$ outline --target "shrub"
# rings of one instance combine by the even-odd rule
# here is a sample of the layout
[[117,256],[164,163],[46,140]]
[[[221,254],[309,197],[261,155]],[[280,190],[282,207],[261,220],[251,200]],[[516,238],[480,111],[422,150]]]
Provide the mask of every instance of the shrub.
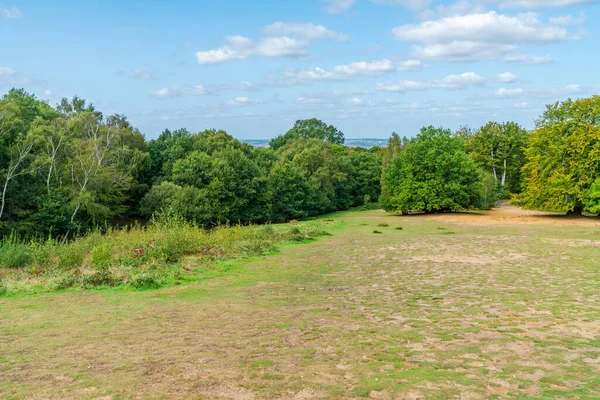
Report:
[[18,242],[13,238],[8,238],[10,240],[0,243],[0,266],[8,268],[22,268],[26,266],[31,259],[31,251],[27,245]]

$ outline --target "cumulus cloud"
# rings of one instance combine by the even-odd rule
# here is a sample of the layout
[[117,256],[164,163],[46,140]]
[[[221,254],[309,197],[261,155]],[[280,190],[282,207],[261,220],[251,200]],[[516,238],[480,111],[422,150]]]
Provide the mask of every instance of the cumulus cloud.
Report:
[[342,34],[329,29],[321,25],[315,25],[311,23],[292,23],[276,22],[263,28],[262,31],[265,35],[272,36],[284,36],[293,37],[310,40],[346,40],[349,38],[344,34]]
[[466,72],[459,75],[451,74],[440,80],[422,81],[402,81],[396,84],[379,83],[376,88],[380,91],[395,92],[420,91],[431,89],[454,90],[463,89],[470,86],[475,86],[482,85],[486,80],[473,72]]
[[306,49],[308,42],[289,37],[269,37],[254,41],[248,38],[240,36],[229,36],[225,38],[227,44],[221,48],[205,51],[198,51],[196,55],[198,63],[202,65],[217,64],[233,60],[239,60],[246,59],[253,56],[278,57],[297,58],[304,58],[308,56],[308,52]]
[[0,66],[0,77],[2,77],[14,75],[16,74],[16,71],[8,67],[4,67]]
[[501,88],[497,90],[496,95],[503,98],[512,98],[522,96],[524,92],[522,88],[517,88],[511,89]]
[[234,106],[250,106],[260,104],[264,103],[263,102],[262,100],[255,99],[251,99],[247,97],[245,97],[239,96],[241,97],[236,97],[232,100],[226,103],[227,105]]
[[6,8],[0,8],[0,15],[5,18],[10,19],[18,19],[23,17],[22,13],[18,8],[13,6],[14,7]]
[[478,61],[495,60],[516,50],[517,46],[509,44],[502,44],[490,45],[490,43],[469,41],[454,41],[449,43],[435,44],[431,44],[423,47],[419,46],[415,46],[413,50],[413,55],[418,58],[426,60],[457,62],[467,62]]
[[173,87],[159,89],[150,93],[151,97],[159,99],[166,99],[179,97],[186,96],[201,96],[211,94],[209,90],[203,85],[196,85],[183,88],[176,86],[171,86]]
[[523,54],[512,54],[504,57],[504,61],[513,63],[534,64],[545,64],[554,62],[552,56],[538,56]]
[[397,69],[400,71],[416,71],[421,70],[425,68],[425,65],[419,60],[406,60],[401,62],[400,62]]
[[471,3],[469,0],[457,0],[456,2],[448,4],[441,4],[420,13],[421,19],[428,20],[446,17],[463,15],[475,13],[480,13],[484,12],[484,8],[480,5]]
[[203,65],[218,64],[233,60],[243,60],[254,56],[279,57],[298,59],[307,58],[309,54],[307,48],[309,42],[317,40],[347,40],[347,36],[329,29],[321,25],[315,25],[311,23],[292,23],[276,22],[263,28],[262,32],[266,37],[256,40],[241,36],[228,36],[224,38],[225,43],[222,47],[205,51],[196,51],[196,57],[199,64]]
[[417,11],[425,9],[430,6],[433,0],[370,0],[371,2],[379,4],[392,5],[402,6],[409,9]]
[[547,43],[560,41],[567,38],[567,30],[561,27],[546,25],[540,22],[536,14],[532,13],[520,14],[516,16],[510,16],[499,14],[493,10],[488,12],[448,17],[433,21],[426,21],[420,24],[399,26],[393,29],[394,37],[399,40],[429,43],[450,43],[458,41],[472,41],[475,37],[478,42],[497,43]]
[[336,66],[331,69],[325,69],[318,67],[303,70],[291,69],[287,70],[283,79],[272,83],[302,84],[306,84],[318,81],[335,81],[348,80],[357,77],[367,77],[380,76],[397,71],[405,71],[418,70],[424,67],[420,61],[414,60],[409,60],[395,64],[395,63],[387,59],[355,62],[343,65]]
[[354,6],[356,0],[324,0],[327,5],[325,9],[327,13],[334,15],[340,14],[348,10]]
[[513,83],[517,81],[518,81],[518,76],[514,74],[509,72],[504,72],[506,73],[501,73],[495,76],[495,80],[498,82],[503,83]]
[[600,0],[492,0],[496,3],[501,7],[528,8],[532,9],[536,9],[558,7],[565,7],[598,3],[600,3]]
[[[429,20],[416,24],[411,24],[395,27],[392,32],[395,39],[403,41],[414,42],[421,44],[413,47],[413,55],[418,59],[461,62],[501,59],[505,57],[512,58],[512,62],[533,62],[520,55],[515,55],[518,45],[527,44],[539,44],[554,43],[570,39],[568,30],[565,26],[557,24],[547,24],[542,22],[536,13],[524,13],[513,16],[501,14],[493,11],[448,16],[434,20]],[[543,59],[535,62],[542,63]]]
[[550,23],[554,25],[567,26],[577,26],[584,25],[586,21],[585,15],[582,12],[579,17],[575,17],[571,15],[567,15],[555,17],[550,17]]

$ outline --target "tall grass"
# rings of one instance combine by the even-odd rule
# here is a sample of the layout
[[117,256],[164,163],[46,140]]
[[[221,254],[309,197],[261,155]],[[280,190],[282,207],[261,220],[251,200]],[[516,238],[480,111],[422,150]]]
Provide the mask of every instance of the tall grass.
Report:
[[135,226],[128,229],[110,229],[106,232],[95,231],[66,244],[51,239],[43,242],[22,243],[13,238],[0,243],[0,294],[48,292],[73,288],[91,288],[125,286],[141,289],[155,288],[183,280],[191,280],[199,270],[208,268],[211,261],[258,255],[276,250],[276,243],[288,241],[303,241],[327,234],[316,227],[293,224],[275,229],[271,226],[222,226],[209,230],[201,229],[178,218],[164,217],[153,221],[148,227]]

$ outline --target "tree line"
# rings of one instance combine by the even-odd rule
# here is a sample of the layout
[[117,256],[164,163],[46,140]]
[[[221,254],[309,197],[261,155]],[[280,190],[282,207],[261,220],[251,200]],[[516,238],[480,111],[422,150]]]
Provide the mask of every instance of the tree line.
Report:
[[600,96],[551,104],[538,120],[534,131],[528,131],[517,124],[491,122],[476,130],[464,127],[455,132],[443,128],[427,127],[411,140],[393,133],[386,147],[367,149],[345,147],[343,132],[317,119],[300,120],[287,132],[273,139],[269,148],[254,148],[217,129],[194,133],[184,130],[166,130],[156,139],[148,141],[123,115],[105,115],[81,98],[63,99],[55,108],[20,89],[12,89],[0,101],[0,236],[71,238],[92,229],[127,223],[160,214],[176,215],[204,227],[227,223],[256,223],[284,221],[360,206],[381,205],[386,211],[407,213],[414,211],[437,212],[471,208],[488,208],[501,198],[509,198],[526,208],[575,213],[600,213]]

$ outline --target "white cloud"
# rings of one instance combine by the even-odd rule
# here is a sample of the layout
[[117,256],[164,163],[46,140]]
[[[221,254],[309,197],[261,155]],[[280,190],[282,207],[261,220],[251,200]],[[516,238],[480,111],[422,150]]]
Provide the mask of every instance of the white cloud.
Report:
[[13,6],[14,7],[6,8],[0,8],[0,15],[5,18],[10,19],[18,19],[23,17],[22,13],[18,8]]
[[547,8],[556,7],[564,7],[581,5],[599,3],[600,0],[492,0],[500,6],[503,7],[528,8],[535,9]]
[[424,90],[433,89],[454,90],[463,89],[470,86],[475,86],[482,85],[486,80],[473,72],[465,72],[465,73],[458,75],[451,74],[440,80],[424,81],[402,81],[397,84],[385,84],[381,83],[377,84],[377,90],[383,91],[394,92],[420,91]]
[[340,14],[348,10],[354,6],[356,0],[323,0],[328,4],[325,9],[327,13],[334,15]]
[[135,69],[133,70],[134,76],[135,78],[143,80],[157,80],[158,78],[154,73],[145,71],[140,69]]
[[503,83],[513,83],[517,81],[518,81],[518,76],[514,74],[509,72],[504,72],[506,73],[501,73],[495,76],[495,80],[498,82]]
[[0,67],[0,77],[7,76],[15,75],[16,73],[16,71],[8,67]]
[[220,48],[206,51],[198,51],[196,55],[198,63],[202,65],[217,64],[233,60],[240,60],[255,56],[275,57],[302,58],[307,57],[308,53],[306,49],[307,41],[286,37],[268,37],[256,41],[240,36],[229,36],[224,39],[228,44]]
[[425,65],[419,60],[405,60],[407,61],[400,62],[397,69],[400,71],[414,71],[421,70],[425,68]]
[[554,62],[552,56],[536,56],[524,54],[512,54],[504,57],[504,61],[513,63],[536,64],[545,64]]
[[173,86],[169,88],[164,88],[154,91],[150,93],[151,97],[159,99],[164,99],[180,97],[185,96],[202,96],[212,94],[204,85],[196,85],[183,88],[177,86]]
[[175,87],[168,88],[164,88],[151,92],[151,96],[160,99],[162,99],[178,97],[182,96],[182,92],[180,87],[174,86]]
[[499,14],[493,10],[488,12],[448,17],[433,21],[426,21],[420,24],[399,26],[393,29],[393,35],[398,40],[437,44],[442,43],[451,43],[457,41],[473,41],[491,43],[549,43],[567,39],[567,30],[561,27],[545,25],[539,21],[536,14],[532,13],[520,14],[516,16],[510,16]]
[[286,71],[285,76],[282,83],[297,84],[303,84],[318,81],[325,81],[348,80],[360,76],[379,76],[396,71],[397,68],[392,61],[385,59],[381,60],[354,62],[349,64],[336,66],[329,71],[319,67],[303,70],[290,69]]
[[585,15],[582,12],[579,17],[574,17],[571,15],[567,15],[555,17],[550,18],[550,23],[554,25],[567,26],[577,26],[584,25],[586,21]]
[[497,90],[496,95],[503,98],[512,98],[522,96],[524,92],[522,88],[517,88],[511,89],[501,88]]
[[227,102],[228,105],[233,106],[249,106],[254,105],[261,104],[264,102],[261,100],[254,99],[250,99],[247,97],[243,97],[239,96],[241,97],[236,97],[231,101]]
[[392,5],[402,6],[416,11],[422,10],[427,8],[431,4],[432,0],[370,0],[371,2],[379,4]]
[[384,59],[382,60],[354,62],[346,65],[334,66],[334,72],[339,75],[346,75],[351,76],[355,75],[370,76],[379,75],[394,71],[393,63],[390,60]]
[[480,5],[474,4],[467,0],[457,0],[456,2],[449,4],[444,4],[438,5],[434,8],[423,11],[420,15],[421,19],[425,20],[429,20],[438,18],[463,15],[475,13],[480,13],[484,12],[484,8]]
[[300,97],[296,99],[296,102],[302,104],[321,104],[325,101],[323,99],[316,97]]
[[322,25],[315,25],[311,23],[291,23],[277,22],[267,26],[262,29],[263,33],[269,36],[284,36],[293,37],[310,40],[346,40],[348,39],[347,35],[336,32],[326,28]]
[[514,51],[518,47],[510,44],[497,44],[493,45],[484,42],[462,41],[453,41],[455,42],[428,45],[423,47],[419,46],[415,46],[413,50],[413,55],[421,59],[439,61],[462,62],[493,60],[497,59]]
[[53,92],[52,94],[52,91],[48,90],[45,90],[43,93],[43,94],[45,97],[49,97],[52,96]]
[[571,39],[565,26],[557,24],[546,24],[541,21],[536,13],[524,13],[513,16],[501,14],[494,11],[447,16],[439,19],[425,21],[418,24],[412,24],[395,27],[392,32],[397,40],[413,42],[422,44],[413,48],[413,55],[417,58],[425,60],[434,60],[456,62],[462,62],[505,59],[506,61],[536,63],[549,62],[543,58],[537,59],[533,56],[527,56],[515,54],[519,44],[537,44],[554,43]]

